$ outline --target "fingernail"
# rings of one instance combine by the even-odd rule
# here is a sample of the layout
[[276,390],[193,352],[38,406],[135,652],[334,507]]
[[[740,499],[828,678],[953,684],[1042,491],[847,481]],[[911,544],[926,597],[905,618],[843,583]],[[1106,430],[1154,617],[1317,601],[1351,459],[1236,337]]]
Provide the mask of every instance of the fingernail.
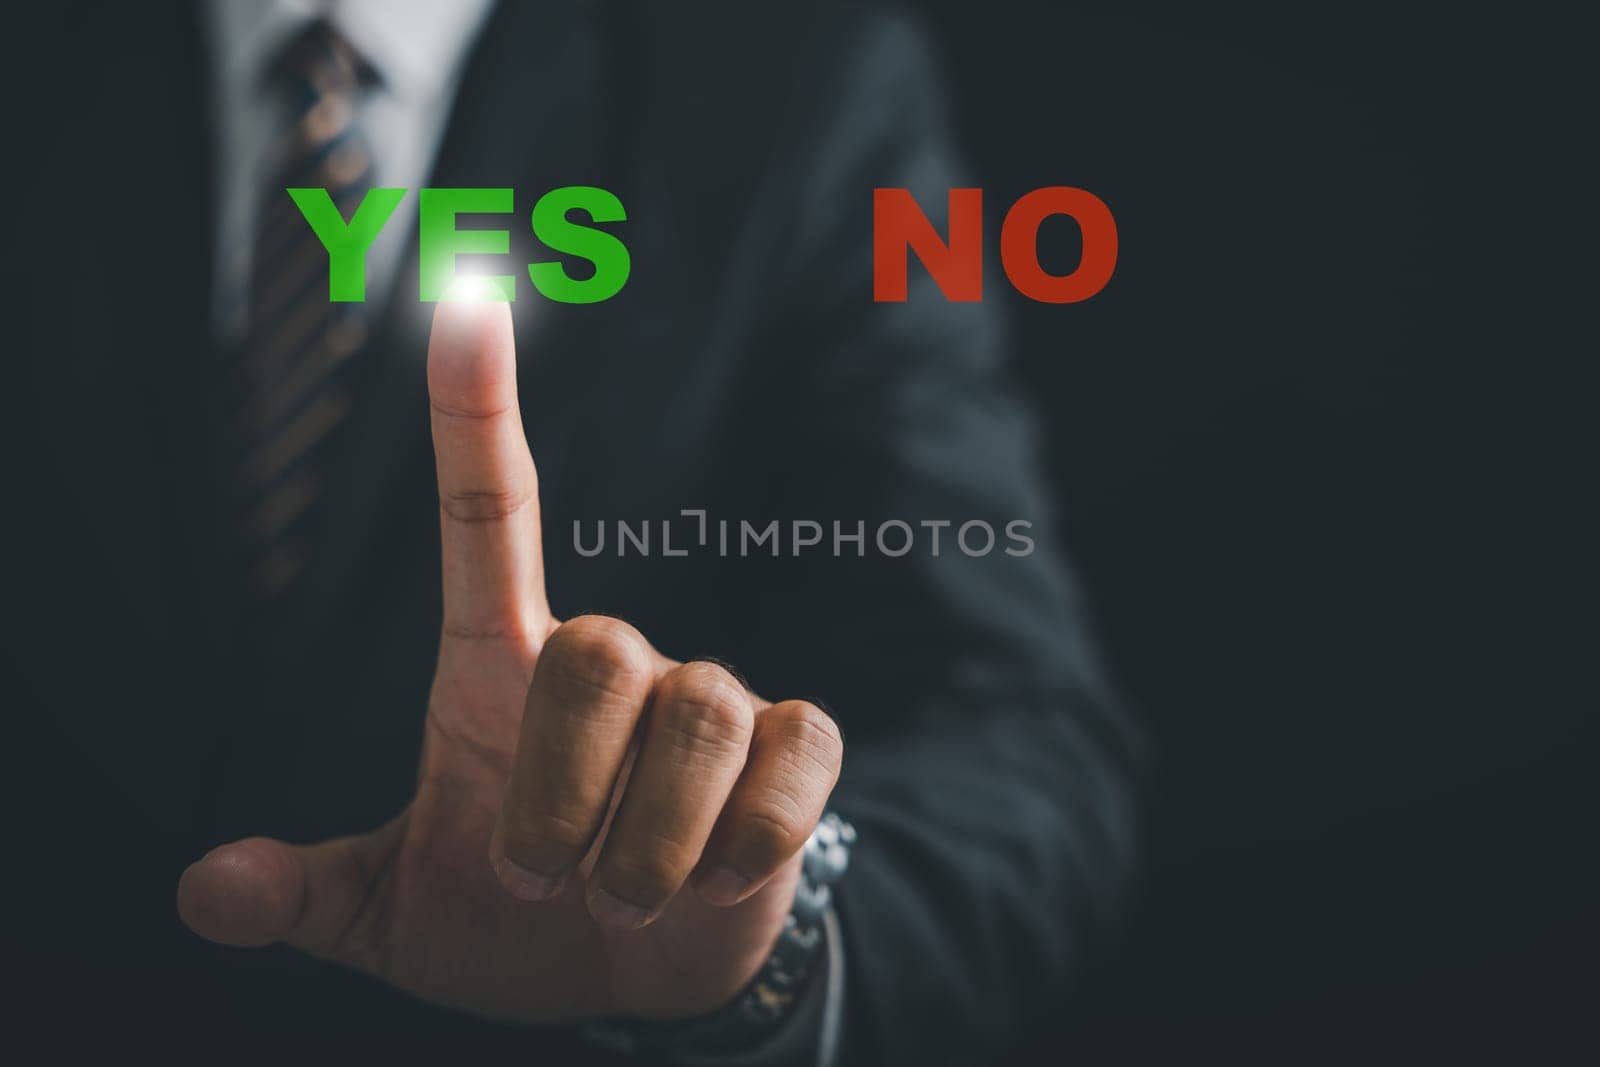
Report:
[[503,886],[514,896],[522,901],[535,902],[545,900],[557,894],[565,881],[564,876],[544,875],[521,866],[508,858],[503,857],[494,863],[494,868]]
[[698,886],[699,893],[707,901],[715,906],[726,907],[736,904],[751,881],[729,867],[724,866],[718,868],[702,882]]
[[590,911],[596,920],[606,925],[626,929],[636,929],[643,925],[653,917],[653,910],[626,902],[604,890],[596,889],[590,895],[588,901]]

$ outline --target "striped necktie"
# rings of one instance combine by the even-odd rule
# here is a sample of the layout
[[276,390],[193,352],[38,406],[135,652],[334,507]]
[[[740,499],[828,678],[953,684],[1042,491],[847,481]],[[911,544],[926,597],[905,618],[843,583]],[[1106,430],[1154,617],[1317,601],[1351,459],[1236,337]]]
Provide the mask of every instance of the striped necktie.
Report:
[[268,156],[272,173],[256,225],[248,295],[248,325],[233,366],[231,400],[237,433],[234,472],[246,580],[251,591],[264,601],[282,597],[305,570],[319,540],[329,454],[351,406],[349,380],[351,357],[366,341],[365,304],[329,302],[327,252],[285,190],[291,187],[324,187],[348,220],[372,181],[372,158],[355,120],[361,94],[370,82],[370,72],[327,20],[317,20],[291,42],[271,71],[271,90],[287,102],[286,120]]

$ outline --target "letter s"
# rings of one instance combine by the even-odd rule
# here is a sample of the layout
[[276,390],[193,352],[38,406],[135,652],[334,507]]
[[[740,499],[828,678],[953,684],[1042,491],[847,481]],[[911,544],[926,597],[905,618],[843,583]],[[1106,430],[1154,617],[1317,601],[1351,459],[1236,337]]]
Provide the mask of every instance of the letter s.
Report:
[[567,214],[575,208],[587,212],[594,223],[626,221],[626,213],[618,198],[604,189],[585,186],[571,186],[554,189],[542,196],[533,208],[531,222],[535,236],[552,250],[590,260],[595,266],[593,277],[581,280],[571,278],[559,261],[531,263],[527,269],[532,283],[546,298],[565,303],[593,303],[609,299],[622,289],[631,272],[631,256],[622,241],[610,232],[568,221]]

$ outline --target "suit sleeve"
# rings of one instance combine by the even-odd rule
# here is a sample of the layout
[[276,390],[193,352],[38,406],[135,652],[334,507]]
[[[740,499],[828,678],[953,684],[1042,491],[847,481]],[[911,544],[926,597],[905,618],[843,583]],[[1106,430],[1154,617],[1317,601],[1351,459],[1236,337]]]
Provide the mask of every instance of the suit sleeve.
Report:
[[[943,235],[947,190],[972,183],[956,166],[924,41],[902,20],[878,16],[853,31],[830,68],[832,89],[796,130],[782,201],[797,205],[777,287],[787,312],[761,344],[770,373],[761,415],[763,469],[748,472],[764,489],[753,508],[821,525],[823,544],[775,563],[781,577],[744,608],[755,621],[743,655],[777,691],[820,698],[841,722],[848,751],[834,806],[860,831],[851,866],[837,893],[848,979],[840,1050],[844,1063],[985,1062],[1022,1039],[1030,1022],[1061,1011],[1062,995],[1115,930],[1133,859],[1135,736],[1099,664],[1081,596],[1064,560],[1037,462],[1033,425],[1006,372],[1004,333],[994,311],[1001,293],[990,276],[984,303],[948,303],[912,255],[907,303],[872,301],[872,189],[907,186]],[[992,212],[985,253],[999,248]]]

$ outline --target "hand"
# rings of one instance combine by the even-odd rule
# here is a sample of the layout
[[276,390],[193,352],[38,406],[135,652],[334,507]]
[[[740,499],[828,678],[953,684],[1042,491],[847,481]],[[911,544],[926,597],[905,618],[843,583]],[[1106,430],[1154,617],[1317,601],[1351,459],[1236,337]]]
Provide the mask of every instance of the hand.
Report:
[[730,1000],[761,966],[782,927],[798,876],[801,849],[837,779],[843,747],[836,725],[815,706],[798,700],[769,705],[716,663],[667,660],[629,624],[603,615],[554,620],[545,595],[535,468],[521,428],[509,308],[499,303],[443,303],[436,310],[427,362],[442,521],[444,614],[437,668],[429,700],[416,796],[395,819],[370,833],[302,847],[258,837],[221,846],[185,870],[178,887],[179,914],[194,932],[223,944],[252,947],[278,942],[373,973],[427,999],[498,1019],[549,1022],[608,1016],[666,1019],[703,1014]]

